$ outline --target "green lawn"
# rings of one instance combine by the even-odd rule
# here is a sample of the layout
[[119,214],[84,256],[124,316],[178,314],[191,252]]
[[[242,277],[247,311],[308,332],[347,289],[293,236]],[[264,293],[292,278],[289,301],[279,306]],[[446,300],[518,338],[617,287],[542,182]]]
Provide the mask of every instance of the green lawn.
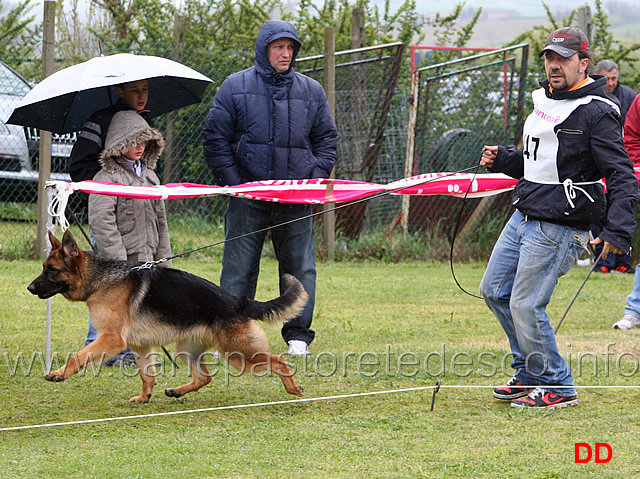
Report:
[[[465,294],[455,284],[448,265],[434,262],[394,263],[320,263],[312,356],[289,361],[308,398],[332,398],[314,401],[206,411],[0,432],[0,463],[5,477],[124,478],[286,478],[309,477],[336,478],[529,478],[636,477],[640,475],[637,449],[640,420],[638,387],[640,331],[616,331],[610,327],[622,314],[623,302],[633,285],[633,275],[592,275],[559,330],[559,347],[573,365],[581,405],[551,412],[512,409],[508,403],[492,399],[491,388],[510,378],[508,345],[501,329],[482,301]],[[210,386],[179,399],[165,398],[162,389],[187,382],[185,367],[174,371],[165,358],[154,397],[148,405],[130,404],[128,398],[139,393],[140,383],[133,369],[93,370],[59,384],[43,381],[44,365],[46,302],[29,294],[25,287],[39,272],[40,264],[33,261],[0,262],[0,428],[188,411],[291,400],[276,377],[237,376],[219,364]],[[53,297],[53,353],[60,359],[80,348],[86,335],[87,307]],[[586,275],[588,268],[575,267],[559,284],[549,310],[557,323]],[[574,443],[610,443],[614,457],[607,464],[574,464]],[[173,265],[217,282],[221,266],[216,259],[176,259]],[[468,291],[476,293],[485,265],[480,263],[455,264],[456,277]],[[275,261],[265,259],[257,299],[271,299],[277,292]],[[274,350],[282,353],[286,348],[277,330],[267,330]],[[443,384],[430,411],[435,381]],[[394,390],[390,394],[366,394]]]

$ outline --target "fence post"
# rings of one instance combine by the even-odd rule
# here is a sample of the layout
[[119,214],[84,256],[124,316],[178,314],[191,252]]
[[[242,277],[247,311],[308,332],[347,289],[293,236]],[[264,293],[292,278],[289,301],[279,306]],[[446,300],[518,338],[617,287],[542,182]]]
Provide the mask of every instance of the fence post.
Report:
[[365,23],[364,8],[359,7],[352,9],[352,28],[351,45],[351,49],[356,49],[365,47]]
[[[323,85],[328,99],[331,116],[335,119],[335,29],[332,27],[325,28],[324,45],[324,72]],[[335,258],[335,210],[333,210],[335,203],[330,203],[323,206],[326,211],[323,216],[323,225],[324,243],[327,249],[327,259],[332,262]],[[330,178],[335,178],[335,166],[330,175]]]
[[[51,132],[40,130],[39,155],[39,173],[37,197],[37,229],[36,252],[37,256],[43,260],[46,255],[46,243],[47,221],[48,214],[47,210],[48,206],[47,195],[45,189],[45,182],[50,179],[51,173]],[[52,0],[45,0],[44,5],[43,30],[42,65],[42,80],[53,73],[54,65],[55,18],[55,12],[56,2]]]
[[591,44],[593,39],[593,22],[590,7],[587,5],[578,8],[578,26],[581,31],[585,34],[588,40],[589,44]]
[[[419,81],[420,73],[414,70],[411,77],[411,98],[407,131],[407,145],[405,161],[405,172],[404,177],[408,178],[413,175],[413,165],[415,150],[415,131],[417,119],[417,114],[419,94]],[[410,207],[410,195],[403,195],[402,200],[402,215],[401,222],[403,234],[406,235],[408,231]]]

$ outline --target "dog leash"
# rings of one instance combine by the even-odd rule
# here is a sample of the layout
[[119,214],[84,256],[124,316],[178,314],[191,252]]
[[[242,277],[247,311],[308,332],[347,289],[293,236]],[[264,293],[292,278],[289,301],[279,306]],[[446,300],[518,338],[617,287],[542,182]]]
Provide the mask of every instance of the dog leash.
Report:
[[480,161],[485,150],[483,149],[477,165],[474,168],[473,176],[465,193],[462,204],[459,210],[458,218],[457,218],[451,240],[450,255],[450,267],[452,276],[458,288],[468,295],[478,299],[484,299],[483,297],[472,293],[466,290],[459,282],[455,274],[453,262],[454,245],[462,219],[463,212],[465,208],[469,194],[480,167]]
[[597,267],[598,263],[602,256],[602,251],[594,261],[593,265],[589,271],[569,304],[564,313],[561,319],[554,330],[554,334],[557,334],[558,330],[563,322],[573,304],[577,298],[590,276]]

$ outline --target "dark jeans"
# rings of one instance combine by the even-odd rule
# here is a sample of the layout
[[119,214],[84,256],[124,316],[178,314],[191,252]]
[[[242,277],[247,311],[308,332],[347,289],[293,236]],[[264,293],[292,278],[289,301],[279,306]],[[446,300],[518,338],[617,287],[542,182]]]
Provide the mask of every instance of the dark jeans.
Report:
[[[270,228],[272,242],[279,265],[279,273],[280,279],[286,273],[291,274],[300,280],[309,296],[309,301],[300,315],[283,326],[282,335],[285,341],[300,340],[310,344],[316,334],[310,329],[315,301],[316,273],[312,218],[298,219],[312,214],[312,206],[269,202],[230,197],[225,219],[225,236],[227,241],[224,246],[223,265],[220,283],[222,287],[235,294],[255,298],[261,255],[267,232],[265,228]],[[232,239],[248,233],[254,233],[237,239]],[[284,290],[280,281],[280,292]],[[274,227],[289,222],[282,226]]]
[[[598,262],[598,266],[604,266],[611,270],[615,270],[619,266],[631,267],[631,255],[627,254],[613,254],[609,253],[605,261],[602,259]],[[602,222],[598,222],[591,225],[591,233],[594,239],[601,233],[604,228],[604,224]],[[594,247],[595,253],[595,258],[597,258],[601,253],[605,243],[601,243]]]

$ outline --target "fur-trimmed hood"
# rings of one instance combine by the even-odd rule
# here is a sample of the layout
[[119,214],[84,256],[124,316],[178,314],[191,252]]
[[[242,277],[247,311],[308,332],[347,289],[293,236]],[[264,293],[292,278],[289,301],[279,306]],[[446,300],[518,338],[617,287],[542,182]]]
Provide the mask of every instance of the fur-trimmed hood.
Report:
[[146,142],[145,151],[140,160],[143,165],[150,169],[155,169],[157,161],[165,146],[165,142],[160,131],[155,128],[150,127],[143,117],[133,110],[124,110],[116,113],[111,120],[105,143],[105,147],[99,158],[101,166],[110,173],[120,168],[118,160],[122,155],[142,142]]

